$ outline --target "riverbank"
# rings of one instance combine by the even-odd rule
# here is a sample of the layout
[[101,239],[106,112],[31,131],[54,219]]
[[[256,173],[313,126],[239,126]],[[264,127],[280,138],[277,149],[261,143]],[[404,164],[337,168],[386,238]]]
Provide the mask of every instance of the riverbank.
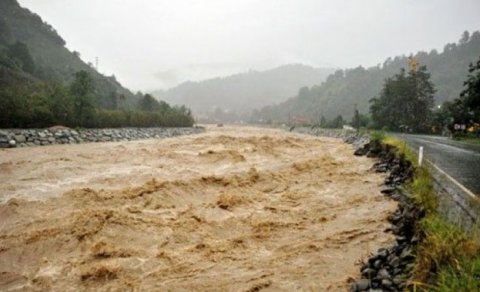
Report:
[[108,129],[104,128],[100,129],[73,129],[59,126],[43,129],[0,129],[0,148],[30,147],[35,146],[42,146],[60,144],[75,144],[99,142],[109,142],[128,141],[157,138],[155,139],[200,133],[206,131],[201,127],[175,128],[118,128]]

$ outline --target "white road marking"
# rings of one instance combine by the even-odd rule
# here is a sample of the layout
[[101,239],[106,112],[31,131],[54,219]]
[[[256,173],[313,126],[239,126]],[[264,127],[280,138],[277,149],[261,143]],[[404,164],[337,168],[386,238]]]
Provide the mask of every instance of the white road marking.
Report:
[[438,171],[445,176],[461,189],[476,202],[480,202],[480,198],[474,193],[467,188],[451,176],[439,167],[429,160],[426,159],[426,161],[430,164]]
[[[443,170],[438,166],[428,159],[425,159],[429,164],[433,166],[436,170],[442,174],[450,180],[469,196],[469,197],[475,201],[475,202],[480,203],[480,197],[467,188],[462,184]],[[424,142],[435,145],[444,146],[447,148],[453,148],[457,151],[463,152],[462,151],[469,153],[469,154],[480,155],[480,153],[474,151],[468,150],[441,143],[429,141],[425,139],[420,137],[416,137],[417,142],[423,141]],[[412,149],[416,152],[418,152],[413,147],[409,147]]]
[[420,143],[425,143],[435,145],[449,149],[451,149],[458,152],[463,152],[472,155],[476,156],[480,156],[480,153],[479,153],[475,151],[464,149],[450,145],[436,142],[429,141],[425,139],[421,138],[416,138],[416,140]]

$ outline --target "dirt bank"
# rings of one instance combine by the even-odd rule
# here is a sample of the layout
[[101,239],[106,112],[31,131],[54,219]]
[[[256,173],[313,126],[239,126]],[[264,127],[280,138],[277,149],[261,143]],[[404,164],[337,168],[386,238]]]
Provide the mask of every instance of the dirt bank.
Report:
[[142,290],[210,290],[257,291],[261,289],[274,291],[348,289],[350,277],[359,277],[359,261],[378,248],[392,242],[392,236],[384,233],[387,215],[395,210],[395,203],[383,197],[379,191],[384,177],[369,170],[374,162],[366,157],[353,157],[351,147],[336,139],[311,137],[265,129],[239,128],[210,129],[204,134],[159,140],[14,149],[0,151],[0,183],[2,187],[0,211],[0,290],[26,289],[31,290],[55,289],[64,291],[125,289]]

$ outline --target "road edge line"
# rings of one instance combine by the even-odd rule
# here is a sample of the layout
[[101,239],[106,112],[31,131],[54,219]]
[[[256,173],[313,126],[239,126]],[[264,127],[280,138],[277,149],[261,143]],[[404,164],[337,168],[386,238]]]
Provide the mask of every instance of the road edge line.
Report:
[[438,171],[445,176],[461,189],[468,195],[470,196],[470,198],[478,202],[480,202],[480,200],[479,196],[478,196],[459,182],[454,178],[447,173],[435,164],[429,160],[427,159],[425,160],[431,165]]

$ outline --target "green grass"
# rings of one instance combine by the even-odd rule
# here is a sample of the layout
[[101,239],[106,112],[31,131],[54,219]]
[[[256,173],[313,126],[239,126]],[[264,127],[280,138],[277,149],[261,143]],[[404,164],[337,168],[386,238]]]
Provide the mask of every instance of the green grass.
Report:
[[386,135],[384,131],[374,131],[370,133],[371,139],[373,141],[378,143],[382,143],[386,139]]
[[425,208],[427,214],[435,214],[438,206],[438,202],[434,188],[432,178],[428,169],[424,166],[418,167],[417,165],[414,179],[412,183],[407,187],[412,194],[416,203]]
[[453,139],[457,141],[469,144],[476,145],[480,145],[480,135],[471,133],[457,133],[453,135]]
[[476,145],[480,145],[480,138],[461,138],[463,139],[458,139],[458,141],[469,144]]
[[453,267],[443,270],[440,274],[438,278],[439,286],[439,291],[480,291],[480,256],[477,256],[472,259],[462,259],[459,263],[457,268],[453,268]]
[[383,143],[388,144],[394,146],[398,149],[400,155],[403,155],[405,159],[409,161],[416,167],[418,166],[417,155],[417,154],[408,147],[405,142],[399,139],[392,136],[386,136],[383,142]]
[[425,234],[425,238],[419,246],[415,268],[413,282],[415,287],[422,291],[480,291],[480,243],[478,236],[471,234],[468,235],[461,230],[456,226],[449,223],[435,214],[430,214],[420,222],[420,229]]
[[388,135],[384,140],[384,143],[396,146],[401,154],[416,166],[415,179],[406,187],[412,194],[416,203],[425,209],[426,215],[419,223],[418,232],[424,235],[424,239],[417,247],[417,256],[411,282],[413,291],[480,291],[480,236],[476,233],[465,233],[460,227],[448,222],[439,215],[437,211],[438,203],[431,176],[426,166],[418,167],[416,154],[412,150],[405,146],[404,142]]

